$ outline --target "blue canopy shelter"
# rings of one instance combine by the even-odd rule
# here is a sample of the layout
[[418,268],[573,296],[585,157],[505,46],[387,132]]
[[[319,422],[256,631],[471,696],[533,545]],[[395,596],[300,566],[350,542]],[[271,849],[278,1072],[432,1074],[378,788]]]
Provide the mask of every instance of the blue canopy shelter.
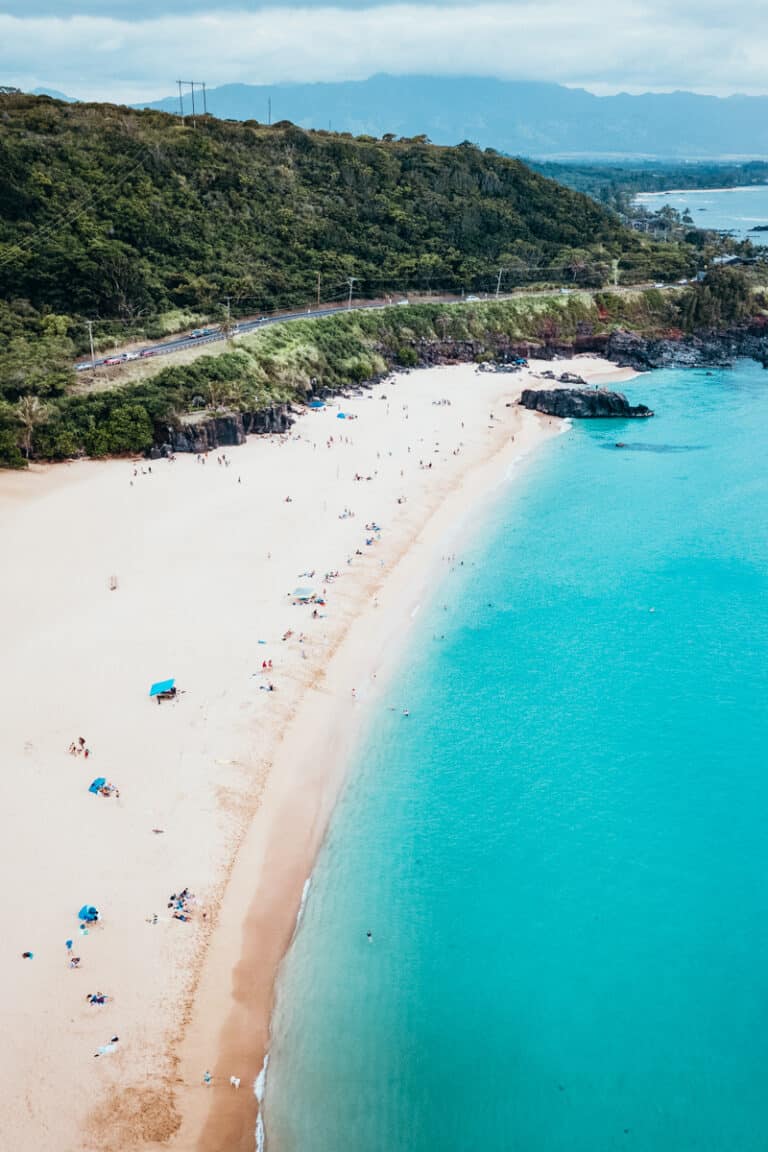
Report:
[[325,401],[318,399],[314,399],[309,402],[308,408],[313,409],[321,409],[325,407]]
[[156,682],[151,685],[149,693],[150,697],[154,697],[165,692],[171,691],[174,687],[176,679],[172,678],[167,680]]
[[294,600],[306,602],[312,599],[316,595],[315,590],[311,587],[297,587],[291,595]]
[[106,782],[106,778],[100,777],[93,780],[93,781],[88,789],[90,793],[98,794],[101,789],[105,786]]
[[98,910],[95,906],[83,905],[78,914],[79,920],[88,923],[93,923],[99,920],[99,914]]
[[342,412],[338,412],[337,415],[337,419],[346,419],[346,413]]

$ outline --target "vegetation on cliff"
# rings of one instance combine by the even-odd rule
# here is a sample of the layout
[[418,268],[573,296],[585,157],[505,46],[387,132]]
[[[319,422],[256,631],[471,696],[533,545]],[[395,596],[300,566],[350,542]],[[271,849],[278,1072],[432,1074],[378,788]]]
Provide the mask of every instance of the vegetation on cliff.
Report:
[[491,359],[514,350],[575,344],[583,347],[621,327],[644,333],[674,333],[710,315],[720,324],[738,323],[752,313],[756,304],[741,273],[722,269],[708,285],[669,292],[650,290],[636,292],[531,296],[477,305],[420,304],[412,307],[347,312],[324,318],[269,326],[228,345],[217,355],[205,355],[187,365],[165,367],[148,380],[89,391],[68,389],[57,396],[26,394],[14,402],[0,400],[0,464],[23,467],[26,458],[62,459],[83,454],[94,456],[146,451],[164,425],[182,420],[189,412],[258,411],[279,403],[304,401],[312,389],[339,390],[375,378],[393,367],[410,367],[433,360]]

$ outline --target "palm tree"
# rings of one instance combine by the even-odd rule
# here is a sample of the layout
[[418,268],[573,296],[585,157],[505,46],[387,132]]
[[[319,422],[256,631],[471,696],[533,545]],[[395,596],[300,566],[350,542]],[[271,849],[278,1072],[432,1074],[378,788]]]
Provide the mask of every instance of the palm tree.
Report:
[[38,397],[33,395],[25,395],[18,402],[16,408],[16,416],[23,429],[22,443],[25,456],[28,461],[31,455],[33,438],[36,428],[45,423],[48,418],[48,408],[42,404]]

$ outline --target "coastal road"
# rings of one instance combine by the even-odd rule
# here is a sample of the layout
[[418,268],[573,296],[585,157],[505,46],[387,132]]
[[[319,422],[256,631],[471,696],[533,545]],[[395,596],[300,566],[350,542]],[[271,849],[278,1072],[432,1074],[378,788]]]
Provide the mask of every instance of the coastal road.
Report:
[[[183,350],[225,340],[227,334],[217,327],[201,329],[198,337],[188,333],[168,341],[148,345],[130,353],[112,353],[93,360],[75,362],[75,371],[81,371],[105,366],[116,367],[142,359],[176,353]],[[241,335],[272,324],[322,317],[351,310],[377,309],[398,306],[394,303],[378,301],[366,301],[347,305],[330,305],[301,312],[289,312],[246,319],[237,322],[233,329],[234,334]]]
[[[177,353],[184,350],[223,341],[228,337],[220,328],[207,327],[194,331],[200,332],[197,336],[187,333],[166,341],[148,345],[128,353],[114,352],[96,359],[76,362],[74,366],[77,372],[104,367],[117,367],[140,360]],[[299,312],[293,311],[249,318],[238,321],[233,329],[234,334],[239,335],[254,331],[272,324],[318,318],[353,310],[381,309],[400,306],[408,302],[403,299],[399,301],[379,300],[327,305]],[[555,291],[548,289],[529,291],[521,291],[476,299],[468,298],[467,303],[491,303],[497,300],[505,300],[528,296],[555,296],[568,293],[594,293],[605,289],[575,288]],[[461,297],[440,296],[415,300],[413,304],[424,303],[458,303],[462,301]],[[613,291],[632,292],[652,287],[646,284],[621,287]],[[669,290],[676,285],[664,285]]]

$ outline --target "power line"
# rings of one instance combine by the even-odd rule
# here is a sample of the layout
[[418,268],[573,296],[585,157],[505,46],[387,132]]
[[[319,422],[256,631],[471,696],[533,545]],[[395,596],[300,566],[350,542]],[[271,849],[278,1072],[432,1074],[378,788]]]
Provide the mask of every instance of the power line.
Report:
[[[102,197],[108,195],[112,196],[117,188],[121,187],[143,164],[143,157],[133,167],[123,174],[122,178],[102,190],[100,194],[95,192],[84,201],[80,201],[83,209],[74,211],[68,216],[54,222],[38,231],[26,241],[21,241],[12,245],[15,251],[9,253],[0,259],[0,267],[16,258],[19,250],[25,251],[42,239],[46,239],[58,231],[79,219]],[[142,153],[149,153],[143,144],[140,148]],[[108,180],[111,174],[106,173]]]

